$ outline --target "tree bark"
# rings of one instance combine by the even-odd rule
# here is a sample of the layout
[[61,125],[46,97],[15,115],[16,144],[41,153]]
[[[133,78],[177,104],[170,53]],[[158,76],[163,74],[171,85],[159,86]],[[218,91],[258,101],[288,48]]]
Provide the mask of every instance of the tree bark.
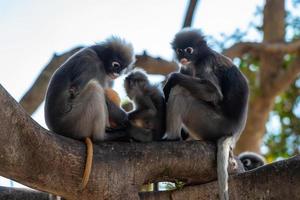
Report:
[[42,192],[37,191],[29,189],[13,188],[8,187],[4,187],[0,186],[0,199],[3,200],[49,200],[49,194]]
[[[299,191],[300,183],[300,156],[296,156],[296,157],[286,160],[273,163],[248,172],[235,175],[230,177],[229,182],[229,196],[231,200],[279,200],[288,199],[292,200],[300,199],[300,189]],[[180,190],[156,193],[157,194],[145,193],[141,194],[142,200],[180,200],[184,199],[195,200],[218,200],[218,185],[216,181],[205,184],[191,187],[186,187]]]
[[[229,180],[229,194],[231,200],[258,200],[265,199],[263,200],[280,199],[300,199],[300,156],[296,156],[296,157],[286,160],[273,163],[257,169],[244,173],[231,176]],[[185,187],[179,190],[160,192],[143,192],[139,193],[140,200],[180,200],[185,199],[196,200],[218,200],[218,191],[217,182],[216,181],[205,184]],[[5,200],[9,200],[13,199],[18,200],[32,200],[36,199],[41,200],[48,199],[48,194],[31,190],[1,187],[0,188],[0,199]]]
[[[174,180],[190,181],[200,183],[216,180],[215,145],[198,141],[188,142],[160,142],[143,144],[141,143],[117,143],[115,142],[94,144],[94,160],[90,179],[86,189],[81,192],[80,185],[85,163],[85,145],[83,142],[64,137],[48,131],[44,129],[31,119],[17,102],[13,100],[1,85],[0,86],[0,159],[0,175],[16,181],[35,189],[51,193],[70,199],[79,199],[83,200],[88,199],[129,199],[131,200],[138,199],[138,191],[142,184],[155,181]],[[229,170],[234,174],[237,170]]]

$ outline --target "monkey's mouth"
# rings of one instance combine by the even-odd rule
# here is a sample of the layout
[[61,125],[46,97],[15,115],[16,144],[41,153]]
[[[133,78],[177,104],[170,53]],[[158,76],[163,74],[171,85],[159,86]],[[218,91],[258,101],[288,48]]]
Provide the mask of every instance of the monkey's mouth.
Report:
[[115,79],[119,77],[121,75],[118,73],[113,72],[113,73],[108,74],[108,75],[111,79]]
[[180,61],[181,64],[186,66],[187,65],[191,62],[187,59],[186,58],[182,58]]

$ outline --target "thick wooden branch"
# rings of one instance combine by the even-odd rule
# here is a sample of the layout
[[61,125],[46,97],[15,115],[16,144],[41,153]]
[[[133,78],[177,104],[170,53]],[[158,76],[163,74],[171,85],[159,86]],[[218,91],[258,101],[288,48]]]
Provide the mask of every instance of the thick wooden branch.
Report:
[[[249,172],[232,176],[229,181],[229,189],[230,199],[234,200],[273,199],[300,199],[300,194],[299,190],[300,184],[300,156],[296,156],[296,157],[286,160],[273,163]],[[143,200],[180,200],[185,199],[196,200],[218,200],[218,194],[217,181],[201,185],[185,187],[179,190],[168,191],[164,192],[148,192],[140,193],[140,198]],[[48,199],[46,195],[48,194],[30,190],[0,187],[0,199],[8,199],[25,200],[40,199],[38,200]]]
[[275,96],[279,94],[288,88],[290,84],[292,84],[297,77],[299,76],[300,72],[300,54],[298,54],[296,58],[288,65],[287,69],[283,68],[283,67],[279,70],[278,75],[276,78],[277,79],[274,79],[272,87],[269,92],[271,94],[274,96]]
[[37,191],[29,189],[14,188],[6,187],[1,187],[0,185],[0,199],[3,200],[49,200],[49,194],[42,192]]
[[94,161],[90,179],[86,189],[83,191],[79,190],[85,162],[85,145],[83,142],[64,137],[50,132],[44,129],[31,119],[17,102],[14,101],[0,84],[0,175],[12,179],[35,189],[59,195],[69,199],[129,199],[131,200],[138,199],[138,192],[141,185],[146,182],[154,180],[168,180],[172,179],[187,180],[191,180],[194,182],[207,182],[216,179],[215,158],[215,146],[212,144],[194,141],[195,142],[160,142],[143,144],[141,143],[100,143],[94,146]]
[[[300,155],[293,158],[273,163],[249,172],[235,175],[230,177],[229,184],[229,194],[231,200],[247,200],[262,199],[267,200],[278,199],[300,199]],[[141,196],[143,200],[180,200],[184,199],[197,200],[218,200],[218,191],[217,182],[215,181],[206,184],[189,187],[174,191],[162,192],[156,193],[155,195],[148,193],[143,193]]]
[[60,55],[55,54],[48,64],[46,66],[42,71],[31,87],[20,100],[20,103],[27,112],[31,115],[38,107],[42,102],[44,100],[45,92],[47,88],[48,83],[52,75],[57,68],[69,58],[69,57],[82,48],[83,47],[78,47],[71,50]]
[[265,43],[247,42],[243,42],[237,43],[227,49],[226,48],[222,53],[231,58],[240,57],[241,57],[245,54],[250,53],[256,54],[257,56],[258,52],[276,53],[282,53],[284,54],[295,53],[300,50],[300,40],[297,40],[290,43],[281,43],[283,42],[277,43],[269,43],[263,42]]
[[161,58],[155,58],[150,56],[146,54],[142,55],[136,55],[136,61],[135,66],[142,68],[148,73],[151,74],[165,75],[165,76],[172,72],[176,71],[179,67],[177,63],[173,61],[168,61]]

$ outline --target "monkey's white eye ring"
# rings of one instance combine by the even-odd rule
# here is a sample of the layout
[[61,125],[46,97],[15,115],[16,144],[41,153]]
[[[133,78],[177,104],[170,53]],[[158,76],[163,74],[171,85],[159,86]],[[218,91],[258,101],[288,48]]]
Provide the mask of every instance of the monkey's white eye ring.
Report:
[[176,52],[178,55],[182,53],[183,51],[184,50],[178,48],[177,47]]
[[193,49],[192,47],[187,47],[184,51],[190,54],[192,54],[194,50]]
[[250,166],[251,164],[251,163],[250,159],[246,159],[242,162],[246,165],[244,166]]
[[118,62],[114,61],[113,63],[112,61],[112,67],[117,68],[121,67],[120,66],[120,64]]

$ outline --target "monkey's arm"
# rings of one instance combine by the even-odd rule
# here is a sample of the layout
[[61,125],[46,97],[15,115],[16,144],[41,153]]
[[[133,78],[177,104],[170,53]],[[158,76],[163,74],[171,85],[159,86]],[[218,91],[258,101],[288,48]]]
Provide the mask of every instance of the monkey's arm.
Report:
[[188,76],[180,73],[173,73],[168,80],[164,88],[164,90],[166,101],[168,100],[169,94],[171,90],[175,85],[179,85],[183,87],[189,91],[193,97],[194,97],[201,100],[209,102],[216,103],[222,100],[223,96],[221,90],[218,85],[207,79],[202,79],[195,77]]
[[70,85],[69,90],[70,94],[72,97],[76,97],[83,89],[90,80],[95,79],[96,81],[96,74],[99,73],[97,69],[101,63],[93,60],[87,59],[83,62],[79,57],[78,59],[74,59],[73,63],[69,63],[73,66],[70,72]]
[[130,120],[139,119],[147,117],[153,117],[156,115],[157,111],[157,110],[154,104],[153,103],[152,99],[148,96],[138,96],[140,97],[136,97],[135,102],[138,108],[142,108],[142,110],[138,109],[137,110],[130,113],[128,117],[129,119]]

